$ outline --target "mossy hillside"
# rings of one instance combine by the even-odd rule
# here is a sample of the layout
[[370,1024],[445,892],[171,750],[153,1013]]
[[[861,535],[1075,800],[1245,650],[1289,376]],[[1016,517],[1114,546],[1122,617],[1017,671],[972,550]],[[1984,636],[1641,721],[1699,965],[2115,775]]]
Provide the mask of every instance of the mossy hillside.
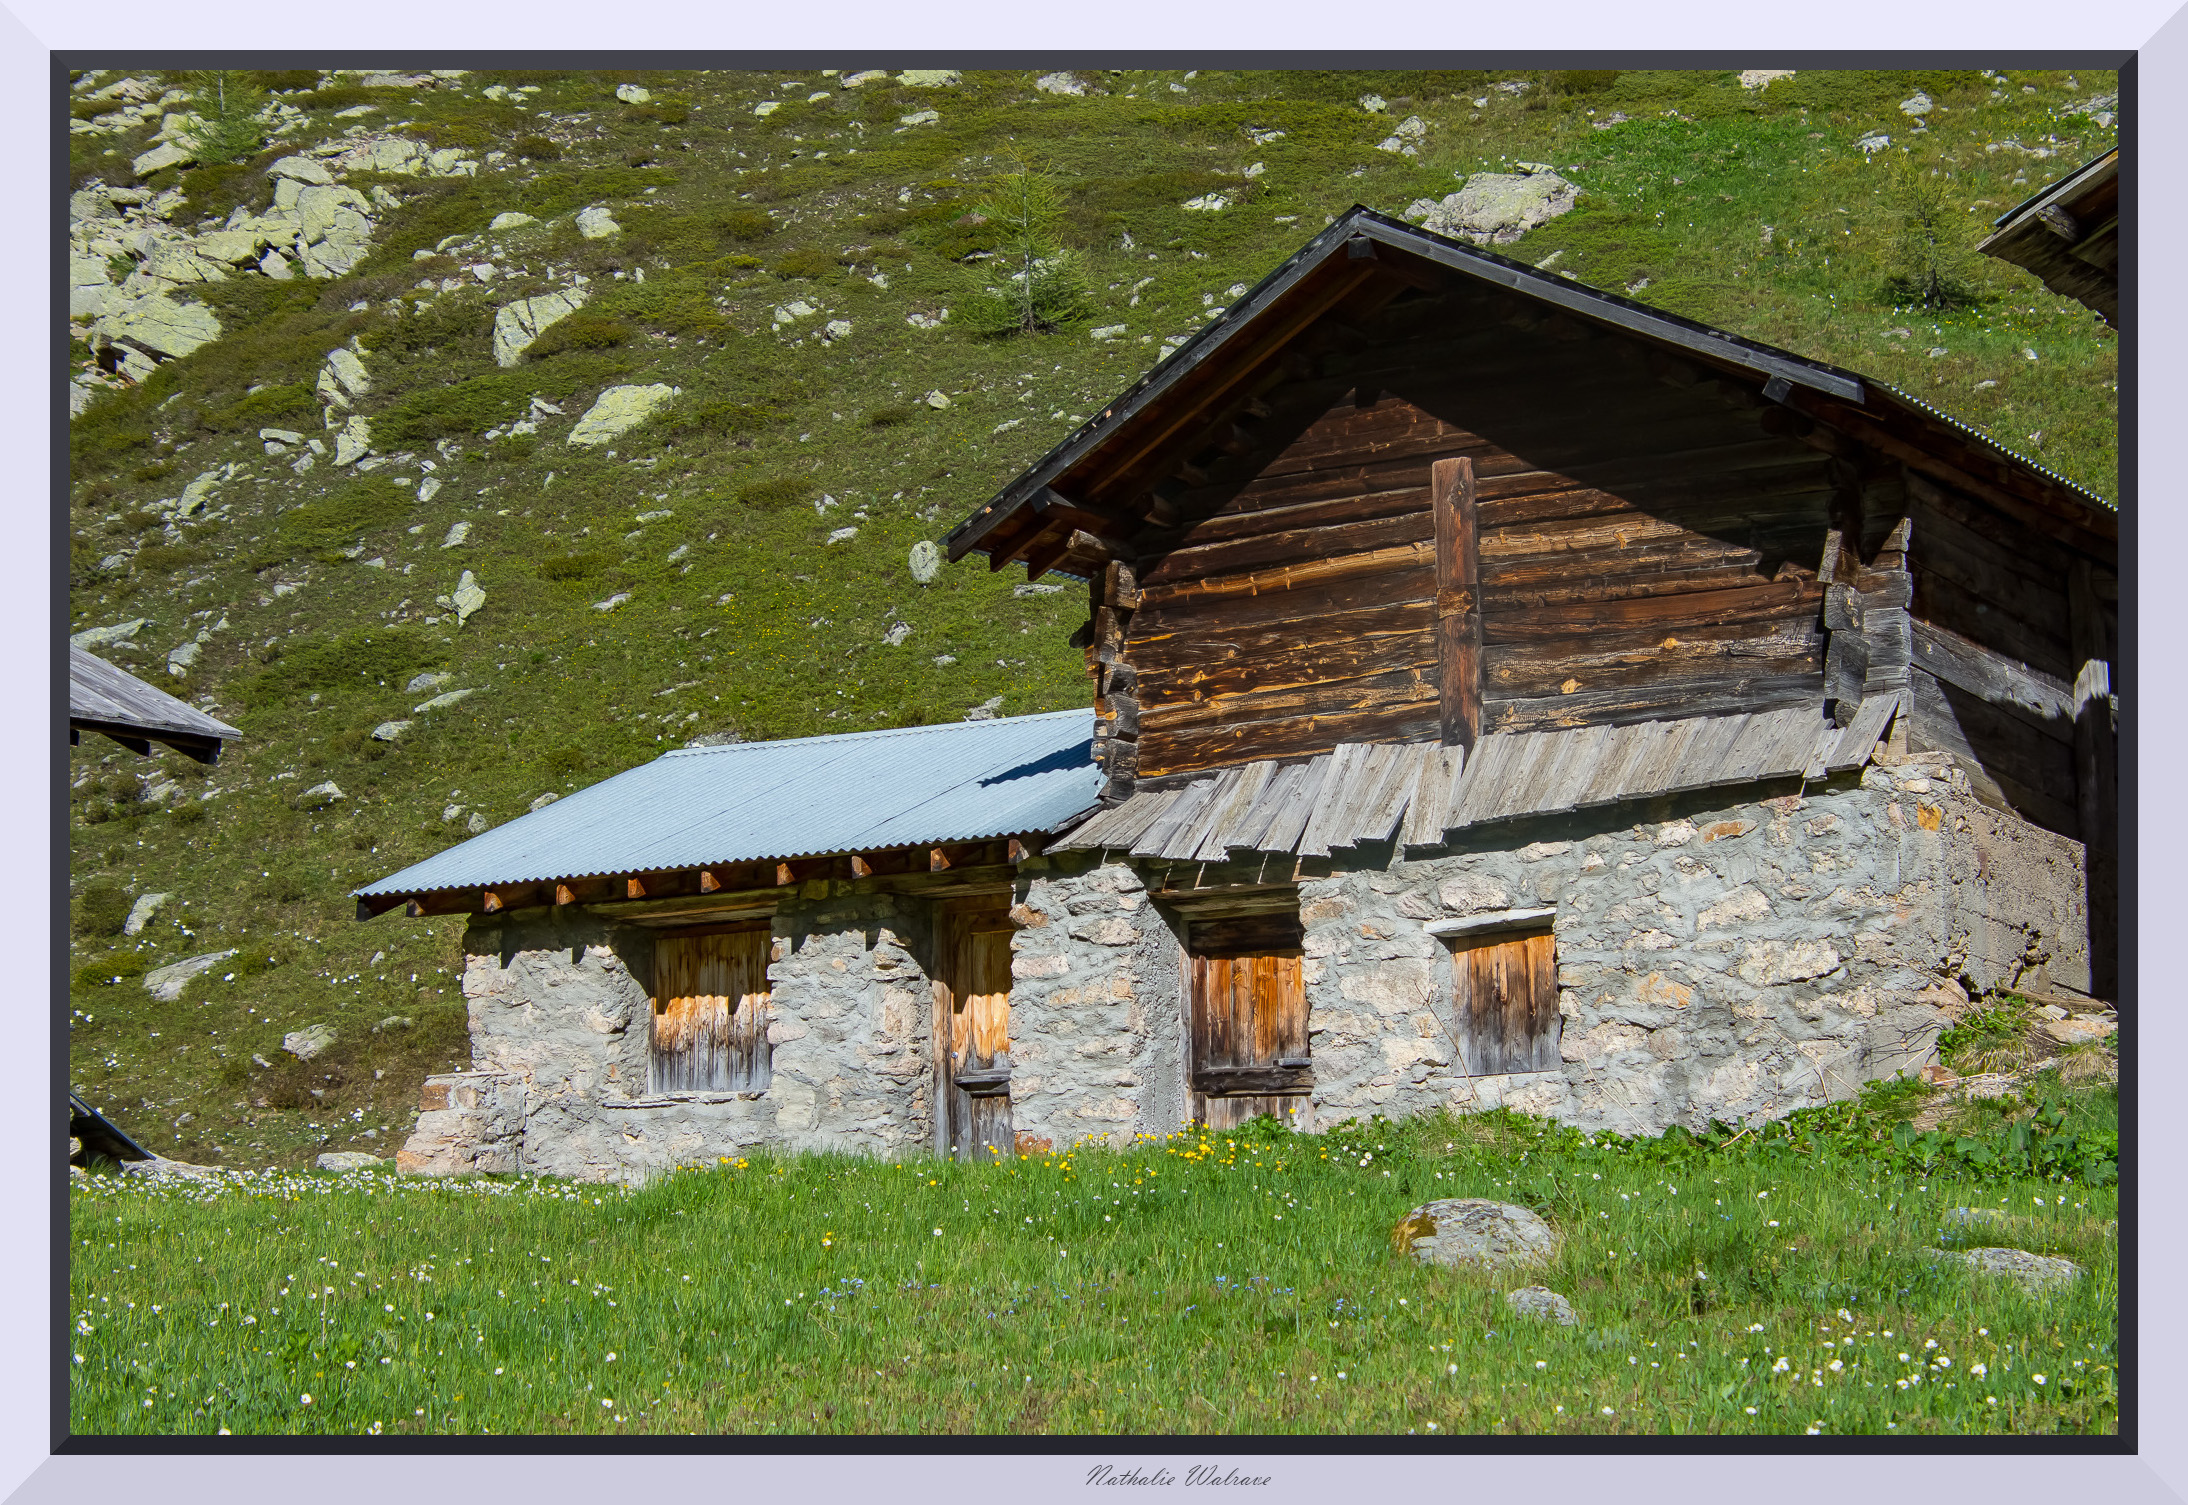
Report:
[[[426,1069],[463,1060],[457,921],[353,920],[346,890],[462,839],[474,815],[495,824],[710,731],[776,738],[954,718],[998,696],[1006,715],[1085,704],[1079,587],[1025,594],[975,557],[920,587],[905,567],[911,544],[938,536],[1353,201],[1394,212],[1507,162],[1553,162],[1585,190],[1578,207],[1503,251],[1904,387],[2109,495],[2115,470],[2114,343],[2090,315],[2010,267],[1971,257],[1962,305],[1919,315],[1890,295],[1899,219],[1885,164],[1910,139],[1897,103],[1923,88],[1937,105],[1910,155],[1949,178],[1973,241],[1992,216],[2111,141],[2073,106],[2118,85],[2096,75],[1802,75],[1748,92],[1729,74],[1090,73],[1087,97],[1042,94],[1030,74],[968,73],[957,89],[845,88],[824,75],[501,73],[442,91],[363,90],[340,78],[279,96],[308,111],[306,128],[236,165],[164,173],[205,215],[270,202],[272,159],[350,128],[333,110],[374,103],[366,124],[479,155],[478,179],[382,179],[404,204],[380,213],[374,255],[340,282],[208,284],[226,336],[87,410],[72,432],[73,623],[152,622],[115,660],[212,707],[247,733],[209,773],[168,753],[142,760],[94,737],[72,754],[75,886],[176,895],[146,935],[79,934],[71,969],[109,978],[229,945],[271,960],[209,972],[176,1004],[157,1004],[133,981],[78,990],[74,1074],[95,1099],[166,1153],[256,1162],[401,1136]],[[975,212],[992,177],[1028,165],[1055,176],[1092,310],[1057,333],[992,339],[972,328],[999,236]],[[257,427],[319,431],[312,385],[328,350],[355,340],[365,352],[375,447],[432,461],[439,494],[421,503],[416,462],[351,476],[262,454]],[[581,276],[594,296],[566,331],[505,370],[492,357],[493,309]],[[662,382],[682,390],[649,424],[597,449],[568,445],[569,427],[606,385]],[[343,1032],[343,1064],[274,1091],[281,1034],[323,1020]],[[146,505],[231,462],[207,520],[165,531]],[[120,182],[143,134],[72,138],[74,176]],[[469,569],[488,601],[461,629],[437,602]],[[1429,125],[1415,159],[1375,149],[1407,114]],[[587,241],[570,218],[588,203],[608,205],[623,234]],[[185,678],[167,676],[165,653],[210,630]],[[303,810],[296,795],[331,779],[345,798]],[[426,713],[413,710],[443,687],[480,693]],[[494,83],[538,89],[520,104],[479,94]],[[616,103],[617,82],[643,82],[651,105]],[[537,398],[562,410],[513,435]],[[1895,145],[1872,158],[1854,143],[1882,129]],[[777,328],[775,310],[800,300],[817,311]],[[488,234],[508,209],[539,223]]]

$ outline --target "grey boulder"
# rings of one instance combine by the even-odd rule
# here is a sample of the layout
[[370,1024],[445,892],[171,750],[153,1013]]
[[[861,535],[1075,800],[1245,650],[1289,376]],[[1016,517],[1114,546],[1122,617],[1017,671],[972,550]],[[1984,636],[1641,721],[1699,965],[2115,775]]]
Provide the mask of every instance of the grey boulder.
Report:
[[142,894],[138,897],[126,918],[123,929],[124,936],[132,937],[141,933],[151,922],[171,894],[164,892]]
[[1557,1237],[1541,1217],[1526,1208],[1485,1199],[1439,1199],[1413,1209],[1393,1228],[1393,1248],[1422,1262],[1455,1267],[1494,1269],[1541,1263],[1554,1255]]
[[158,1000],[168,1003],[179,999],[189,981],[236,954],[236,950],[230,949],[186,959],[146,973],[142,979],[144,987]]
[[1579,1320],[1569,1301],[1561,1294],[1539,1285],[1530,1285],[1507,1293],[1505,1301],[1516,1315],[1552,1321],[1563,1326],[1577,1326]]
[[1964,1265],[1975,1272],[2010,1278],[2032,1292],[2067,1286],[2088,1273],[2085,1268],[2070,1260],[2005,1247],[1984,1247],[1961,1251],[1941,1251],[1947,1259]]
[[282,1046],[284,1051],[304,1061],[309,1061],[322,1054],[336,1042],[337,1034],[331,1026],[324,1024],[315,1024],[284,1035]]
[[383,1163],[381,1158],[366,1152],[341,1151],[323,1153],[317,1157],[316,1165],[318,1169],[335,1172],[378,1169]]

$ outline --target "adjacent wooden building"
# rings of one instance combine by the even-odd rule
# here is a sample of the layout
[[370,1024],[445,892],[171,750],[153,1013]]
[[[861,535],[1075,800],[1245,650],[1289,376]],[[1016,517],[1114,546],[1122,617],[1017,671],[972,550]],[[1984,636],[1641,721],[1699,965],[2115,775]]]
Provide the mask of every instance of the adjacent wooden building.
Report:
[[2115,327],[2119,326],[2120,198],[2121,153],[2116,147],[2044,188],[1994,220],[1993,232],[1977,249],[2018,266],[2038,277],[2051,292],[2076,299]]

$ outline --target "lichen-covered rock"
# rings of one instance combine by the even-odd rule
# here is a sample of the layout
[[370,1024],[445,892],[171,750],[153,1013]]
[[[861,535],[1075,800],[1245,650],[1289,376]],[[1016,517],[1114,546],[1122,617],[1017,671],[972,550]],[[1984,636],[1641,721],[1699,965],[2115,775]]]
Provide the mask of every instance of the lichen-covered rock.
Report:
[[1983,1247],[1960,1251],[1940,1251],[1946,1258],[1981,1273],[2011,1278],[2030,1291],[2041,1291],[2069,1285],[2089,1272],[2083,1267],[2065,1258],[2039,1255],[2019,1249],[2000,1247]]
[[318,1169],[335,1172],[378,1169],[382,1164],[381,1158],[366,1152],[348,1151],[324,1152],[317,1157],[316,1165]]
[[1551,1321],[1563,1326],[1577,1326],[1579,1319],[1569,1301],[1561,1294],[1539,1285],[1530,1285],[1507,1293],[1505,1301],[1516,1315]]
[[308,1026],[304,1029],[287,1033],[283,1039],[283,1050],[303,1061],[309,1061],[321,1054],[337,1041],[337,1033],[331,1026],[321,1023]]
[[603,391],[573,429],[568,440],[573,445],[596,445],[608,442],[641,423],[662,405],[679,394],[681,389],[664,384],[644,386],[631,385],[612,387]]
[[1557,1237],[1541,1217],[1526,1208],[1486,1199],[1439,1199],[1412,1209],[1392,1230],[1393,1249],[1427,1264],[1494,1269],[1542,1263],[1555,1253]]
[[171,1002],[178,1000],[190,980],[238,953],[233,949],[195,956],[151,971],[142,978],[143,985],[158,1001]]
[[335,182],[334,177],[324,165],[310,157],[291,156],[279,159],[267,169],[268,175],[278,179],[289,179],[305,185],[329,186]]
[[1469,178],[1460,191],[1440,201],[1416,200],[1405,216],[1432,231],[1467,239],[1477,244],[1514,242],[1527,231],[1571,210],[1581,190],[1553,171],[1514,174],[1478,173]]
[[566,291],[544,294],[510,303],[497,311],[493,339],[496,362],[503,367],[517,366],[525,351],[544,330],[577,310],[587,300],[583,289],[573,288]]
[[214,311],[198,303],[175,300],[161,287],[134,298],[124,298],[118,291],[104,302],[105,311],[91,328],[93,342],[129,345],[161,357],[180,357],[220,337],[223,329]]
[[133,905],[125,921],[122,934],[126,937],[133,937],[141,933],[152,921],[171,894],[164,892],[141,894]]

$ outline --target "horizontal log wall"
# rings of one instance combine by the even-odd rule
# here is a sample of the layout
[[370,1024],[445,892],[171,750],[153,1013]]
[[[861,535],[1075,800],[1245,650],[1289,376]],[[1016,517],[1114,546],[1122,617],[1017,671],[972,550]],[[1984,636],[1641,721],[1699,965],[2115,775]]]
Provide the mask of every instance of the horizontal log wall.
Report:
[[1397,302],[1300,374],[1261,393],[1266,413],[1244,453],[1195,461],[1192,483],[1170,497],[1178,524],[1142,542],[1137,602],[1115,651],[1135,682],[1136,775],[1142,779],[1325,750],[1342,741],[1432,740],[1440,734],[1431,466],[1464,455],[1475,466],[1483,643],[1483,734],[1821,702],[1823,644],[1817,574],[1833,496],[1829,457],[1792,436],[1767,433],[1754,398],[1675,367],[1669,380],[1636,341],[1571,327],[1516,328],[1502,299],[1449,297]]
[[1914,665],[1910,747],[1950,751],[1967,771],[1980,798],[2065,835],[2107,846],[2118,814],[2109,791],[2110,771],[2089,770],[2108,789],[2084,808],[2083,778],[2077,767],[2077,732],[2089,694],[2076,691],[2091,658],[2109,665],[2115,653],[2117,576],[2113,560],[2083,562],[2112,601],[2093,599],[2084,606],[2089,641],[2078,646],[2070,580],[2079,555],[1975,497],[1916,472],[1907,477]]

